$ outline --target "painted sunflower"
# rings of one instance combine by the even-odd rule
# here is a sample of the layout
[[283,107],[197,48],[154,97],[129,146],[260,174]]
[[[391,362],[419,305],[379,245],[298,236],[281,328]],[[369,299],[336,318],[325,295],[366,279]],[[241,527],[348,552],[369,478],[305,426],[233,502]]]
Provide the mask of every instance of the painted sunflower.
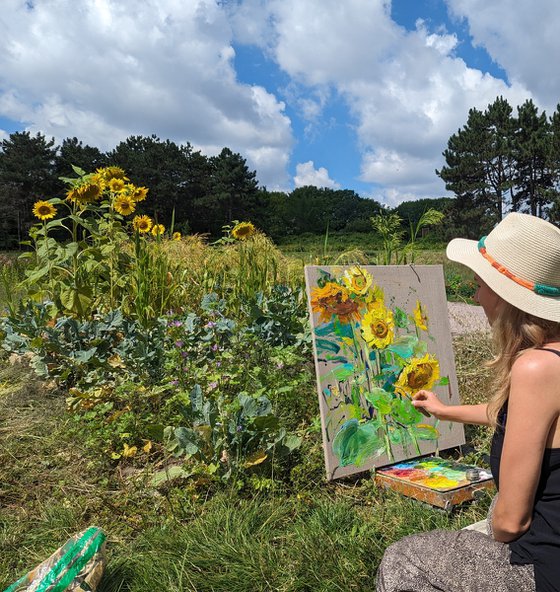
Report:
[[356,265],[349,268],[345,273],[342,279],[344,284],[349,291],[357,295],[361,296],[365,294],[373,283],[373,278],[369,272],[357,265]]
[[325,323],[329,322],[333,315],[337,315],[341,323],[348,323],[359,318],[359,303],[351,299],[349,291],[345,287],[333,282],[327,282],[324,287],[313,288],[311,292],[311,303],[312,311],[320,313],[320,322]]
[[381,288],[375,285],[368,290],[365,296],[364,301],[369,312],[375,309],[384,308],[384,294]]
[[122,215],[127,216],[131,214],[135,211],[136,204],[132,198],[128,195],[124,194],[120,194],[114,201],[114,208],[118,213]]
[[162,235],[165,231],[165,229],[164,225],[160,224],[154,224],[151,230],[152,235],[157,237],[158,236]]
[[245,240],[249,238],[255,234],[256,230],[254,226],[251,222],[240,222],[232,229],[231,234],[232,237],[237,240]]
[[419,300],[417,300],[416,308],[414,310],[414,320],[417,327],[422,330],[427,331],[428,329],[427,324],[428,326],[428,318],[426,310]]
[[152,229],[153,223],[151,219],[146,214],[141,216],[135,216],[132,222],[133,228],[140,233],[148,233]]
[[372,308],[364,315],[361,326],[362,336],[370,348],[374,348],[381,349],[386,347],[392,343],[394,334],[394,321],[393,312],[381,305]]
[[407,393],[405,395],[411,396],[420,390],[424,389],[428,390],[432,388],[440,376],[439,361],[429,353],[420,358],[413,358],[403,369],[395,385],[395,389],[399,388],[401,392]]
[[39,219],[44,221],[53,218],[56,214],[57,211],[55,207],[47,201],[41,200],[34,203],[33,210],[33,214]]

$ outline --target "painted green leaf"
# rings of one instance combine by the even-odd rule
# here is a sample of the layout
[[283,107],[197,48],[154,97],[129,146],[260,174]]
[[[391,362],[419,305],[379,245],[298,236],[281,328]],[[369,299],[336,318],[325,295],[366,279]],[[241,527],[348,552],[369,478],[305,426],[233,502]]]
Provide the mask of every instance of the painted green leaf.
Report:
[[426,424],[417,424],[416,426],[412,426],[411,429],[416,437],[417,438],[423,440],[437,440],[440,435],[438,430],[434,427],[430,425]]
[[354,374],[354,367],[351,363],[346,363],[340,365],[336,367],[327,374],[323,379],[326,380],[332,380],[333,378],[340,382],[344,382],[347,379]]
[[328,351],[335,353],[335,354],[339,352],[340,346],[336,343],[332,341],[325,339],[320,339],[320,338],[316,340],[316,346],[319,353],[323,352]]
[[392,407],[391,403],[393,399],[392,394],[388,392],[381,388],[375,387],[370,392],[366,392],[364,395],[367,401],[378,411],[380,415],[386,415],[391,413]]
[[397,426],[389,426],[388,433],[389,439],[391,443],[405,446],[412,443],[412,439],[409,432],[404,428]]
[[354,465],[358,467],[362,465],[366,459],[383,453],[385,447],[378,423],[373,421],[361,424],[355,419],[351,419],[343,424],[333,440],[333,452],[339,460],[340,466]]
[[449,385],[449,377],[445,376],[444,376],[440,378],[438,384],[442,386],[446,386]]
[[415,357],[421,357],[427,353],[427,344],[425,341],[419,340],[413,349],[413,353]]
[[406,425],[411,425],[417,423],[422,420],[422,414],[414,407],[409,399],[393,399],[391,406],[391,416],[397,421]]
[[413,335],[406,335],[397,337],[391,345],[389,345],[387,349],[393,352],[402,358],[407,359],[413,356],[414,350],[418,343],[418,338]]
[[334,326],[333,322],[328,322],[330,323],[325,323],[320,325],[316,327],[314,331],[316,336],[325,336],[332,335],[334,332]]
[[397,327],[402,328],[406,328],[408,324],[408,320],[407,313],[401,309],[397,307],[396,307],[394,311],[394,320]]

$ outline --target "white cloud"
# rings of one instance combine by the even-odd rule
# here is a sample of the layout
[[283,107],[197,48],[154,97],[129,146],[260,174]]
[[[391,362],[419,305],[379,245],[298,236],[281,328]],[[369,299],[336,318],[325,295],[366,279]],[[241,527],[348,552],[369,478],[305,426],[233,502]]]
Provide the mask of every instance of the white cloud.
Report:
[[323,167],[315,168],[313,161],[308,161],[308,162],[296,164],[296,174],[294,177],[294,183],[295,187],[300,187],[309,185],[318,187],[334,189],[338,189],[340,185],[329,177],[329,174],[327,169]]
[[251,168],[264,161],[263,154],[274,154],[258,172],[261,183],[288,183],[286,164],[293,140],[290,121],[284,112],[284,104],[263,88],[239,83],[233,65],[232,30],[226,14],[215,0],[142,0],[38,0],[31,11],[23,0],[4,0],[2,23],[0,42],[0,115],[26,123],[31,131],[40,131],[59,140],[74,135],[88,143],[107,150],[131,134],[150,135],[154,133],[161,137],[200,146],[229,147],[247,157]]
[[[252,30],[253,40],[266,46],[266,50],[300,87],[314,94],[332,89],[345,98],[354,118],[362,158],[361,179],[372,184],[384,184],[394,200],[400,195],[437,196],[446,194],[444,185],[433,172],[443,165],[442,153],[451,134],[464,124],[470,107],[484,108],[501,94],[513,105],[519,104],[532,96],[525,85],[515,79],[509,86],[503,81],[469,67],[455,53],[459,42],[456,36],[443,30],[431,31],[425,21],[418,20],[415,31],[407,31],[390,19],[390,3],[383,0],[268,0],[260,0],[261,13],[246,10],[237,20],[244,23],[244,30]],[[305,117],[305,105],[288,97],[287,101]],[[315,103],[314,118],[325,104]],[[241,7],[254,6],[256,0],[246,0]],[[261,33],[256,23],[263,15]]]
[[558,33],[560,29],[560,13],[557,0],[539,0],[539,2],[521,2],[513,0],[446,0],[451,13],[457,17],[467,19],[474,44],[484,47],[493,59],[506,70],[509,80],[531,88],[537,101],[551,112],[559,101],[560,73],[555,66],[560,60],[560,43]]

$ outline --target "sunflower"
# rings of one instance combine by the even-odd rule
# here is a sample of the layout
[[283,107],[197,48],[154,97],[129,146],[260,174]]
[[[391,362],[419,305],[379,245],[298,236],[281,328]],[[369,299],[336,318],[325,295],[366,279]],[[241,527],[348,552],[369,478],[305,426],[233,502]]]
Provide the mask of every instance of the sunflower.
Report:
[[422,330],[427,331],[428,318],[427,313],[425,309],[419,300],[417,300],[416,307],[414,311],[414,320],[417,327]]
[[343,282],[350,292],[359,295],[365,295],[373,281],[371,274],[364,269],[357,265],[356,265],[349,268],[345,273],[343,278]]
[[232,237],[237,240],[245,240],[249,238],[255,234],[256,230],[254,226],[251,222],[240,222],[232,229],[231,234]]
[[364,298],[365,303],[368,311],[385,307],[384,306],[384,295],[383,290],[376,285],[373,285],[367,292]]
[[103,187],[97,183],[87,182],[71,189],[67,193],[67,200],[82,204],[94,202],[101,197],[103,191]]
[[154,224],[151,230],[151,232],[153,236],[157,236],[161,235],[165,232],[165,228],[164,225],[160,224]]
[[146,187],[136,187],[132,185],[133,190],[132,195],[133,199],[137,202],[140,202],[145,200],[147,196],[148,190]]
[[110,191],[115,193],[123,191],[125,187],[125,183],[123,179],[117,178],[113,178],[109,181],[108,185]]
[[405,392],[409,397],[418,391],[424,389],[431,389],[440,376],[439,362],[434,356],[427,354],[420,358],[413,358],[403,369],[395,385],[395,389],[398,388]]
[[120,214],[125,216],[129,215],[135,211],[135,207],[136,205],[134,201],[130,196],[124,194],[120,194],[115,200],[114,205],[114,209]]
[[146,233],[150,231],[152,227],[153,223],[151,219],[146,214],[141,216],[135,216],[132,222],[133,228],[140,233]]
[[34,215],[41,220],[47,220],[54,217],[57,211],[55,207],[47,201],[41,200],[34,203],[33,210]]
[[129,180],[126,176],[125,172],[122,168],[115,166],[107,166],[109,167],[99,168],[95,171],[107,184],[112,179],[116,179]]
[[180,241],[182,237],[181,233],[179,232],[174,232],[172,236],[172,239],[176,241]]
[[361,329],[363,337],[369,347],[381,349],[386,347],[392,342],[394,333],[394,325],[393,312],[381,305],[369,310],[363,317]]
[[311,292],[311,304],[313,312],[320,312],[320,322],[325,323],[330,321],[333,315],[337,315],[339,320],[343,323],[349,323],[354,319],[359,320],[359,302],[351,299],[349,291],[345,287],[333,282],[327,282],[324,287],[313,288]]

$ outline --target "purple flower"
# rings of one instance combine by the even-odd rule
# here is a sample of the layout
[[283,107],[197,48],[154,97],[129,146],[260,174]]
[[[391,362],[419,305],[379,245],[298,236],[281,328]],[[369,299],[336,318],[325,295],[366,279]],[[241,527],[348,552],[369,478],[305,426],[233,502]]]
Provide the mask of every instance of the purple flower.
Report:
[[178,320],[177,320],[170,322],[171,326],[177,327],[181,327],[183,325],[182,321]]
[[216,367],[220,367],[222,365],[221,361],[217,361],[216,363]]
[[216,388],[217,388],[218,384],[217,382],[212,382],[209,384],[209,388],[212,390]]
[[177,380],[172,380],[171,383],[171,385],[176,386],[180,385],[179,384],[179,381]]
[[175,346],[178,348],[179,348],[183,347],[184,343],[182,340],[179,340],[175,342]]
[[183,351],[181,351],[181,355],[184,359],[185,358],[188,356],[187,352]]
[[212,321],[210,321],[205,325],[205,329],[206,328],[210,329],[215,327],[216,325],[216,323]]
[[212,347],[212,351],[216,352],[219,349],[217,344],[213,344]]

